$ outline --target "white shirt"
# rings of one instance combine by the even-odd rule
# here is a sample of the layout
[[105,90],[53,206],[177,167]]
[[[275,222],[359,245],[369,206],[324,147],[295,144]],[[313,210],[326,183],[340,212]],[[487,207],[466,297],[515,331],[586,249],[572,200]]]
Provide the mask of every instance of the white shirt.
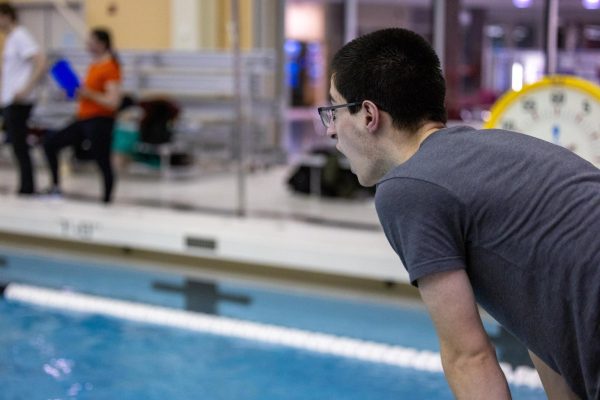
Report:
[[[15,94],[19,91],[24,88],[34,69],[33,56],[40,52],[39,47],[29,32],[24,27],[17,25],[9,34],[6,38],[3,52],[2,75],[1,97],[0,99],[3,106],[9,105],[13,102]],[[32,104],[35,98],[35,93],[30,93],[24,101]]]

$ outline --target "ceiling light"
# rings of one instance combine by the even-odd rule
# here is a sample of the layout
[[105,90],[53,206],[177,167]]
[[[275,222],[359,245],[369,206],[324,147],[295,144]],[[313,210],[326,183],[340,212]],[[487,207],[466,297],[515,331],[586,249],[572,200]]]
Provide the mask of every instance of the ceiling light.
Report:
[[531,6],[532,2],[532,0],[513,0],[513,5],[518,8],[527,8]]

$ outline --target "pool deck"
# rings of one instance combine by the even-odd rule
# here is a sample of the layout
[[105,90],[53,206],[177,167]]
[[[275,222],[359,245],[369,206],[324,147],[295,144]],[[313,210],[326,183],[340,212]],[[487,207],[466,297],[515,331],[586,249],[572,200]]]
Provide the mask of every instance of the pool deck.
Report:
[[63,199],[24,198],[8,194],[0,195],[0,232],[36,238],[55,239],[77,243],[94,244],[124,249],[136,249],[162,253],[228,261],[299,271],[305,271],[373,280],[408,283],[408,277],[399,259],[391,249],[382,232],[376,229],[355,229],[283,218],[251,217],[241,217],[121,204],[117,203],[107,206],[95,203]]

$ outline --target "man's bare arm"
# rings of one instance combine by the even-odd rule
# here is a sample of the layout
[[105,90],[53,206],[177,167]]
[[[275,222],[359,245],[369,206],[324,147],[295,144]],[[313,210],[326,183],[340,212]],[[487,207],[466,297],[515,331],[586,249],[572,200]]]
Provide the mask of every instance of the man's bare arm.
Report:
[[494,349],[483,327],[469,280],[464,269],[460,269],[433,274],[418,280],[420,293],[427,307],[435,326],[440,340],[442,363],[447,380],[453,392],[457,399],[510,399],[511,397],[506,379],[498,363]]

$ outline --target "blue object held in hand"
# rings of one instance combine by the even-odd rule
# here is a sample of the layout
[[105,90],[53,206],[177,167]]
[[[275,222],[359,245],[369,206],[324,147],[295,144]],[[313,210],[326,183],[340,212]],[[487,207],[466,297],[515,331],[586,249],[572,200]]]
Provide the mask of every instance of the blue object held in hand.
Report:
[[67,94],[68,98],[72,99],[75,97],[75,93],[77,89],[80,85],[79,79],[72,67],[68,61],[64,59],[60,59],[54,63],[50,70],[51,75],[57,83]]

